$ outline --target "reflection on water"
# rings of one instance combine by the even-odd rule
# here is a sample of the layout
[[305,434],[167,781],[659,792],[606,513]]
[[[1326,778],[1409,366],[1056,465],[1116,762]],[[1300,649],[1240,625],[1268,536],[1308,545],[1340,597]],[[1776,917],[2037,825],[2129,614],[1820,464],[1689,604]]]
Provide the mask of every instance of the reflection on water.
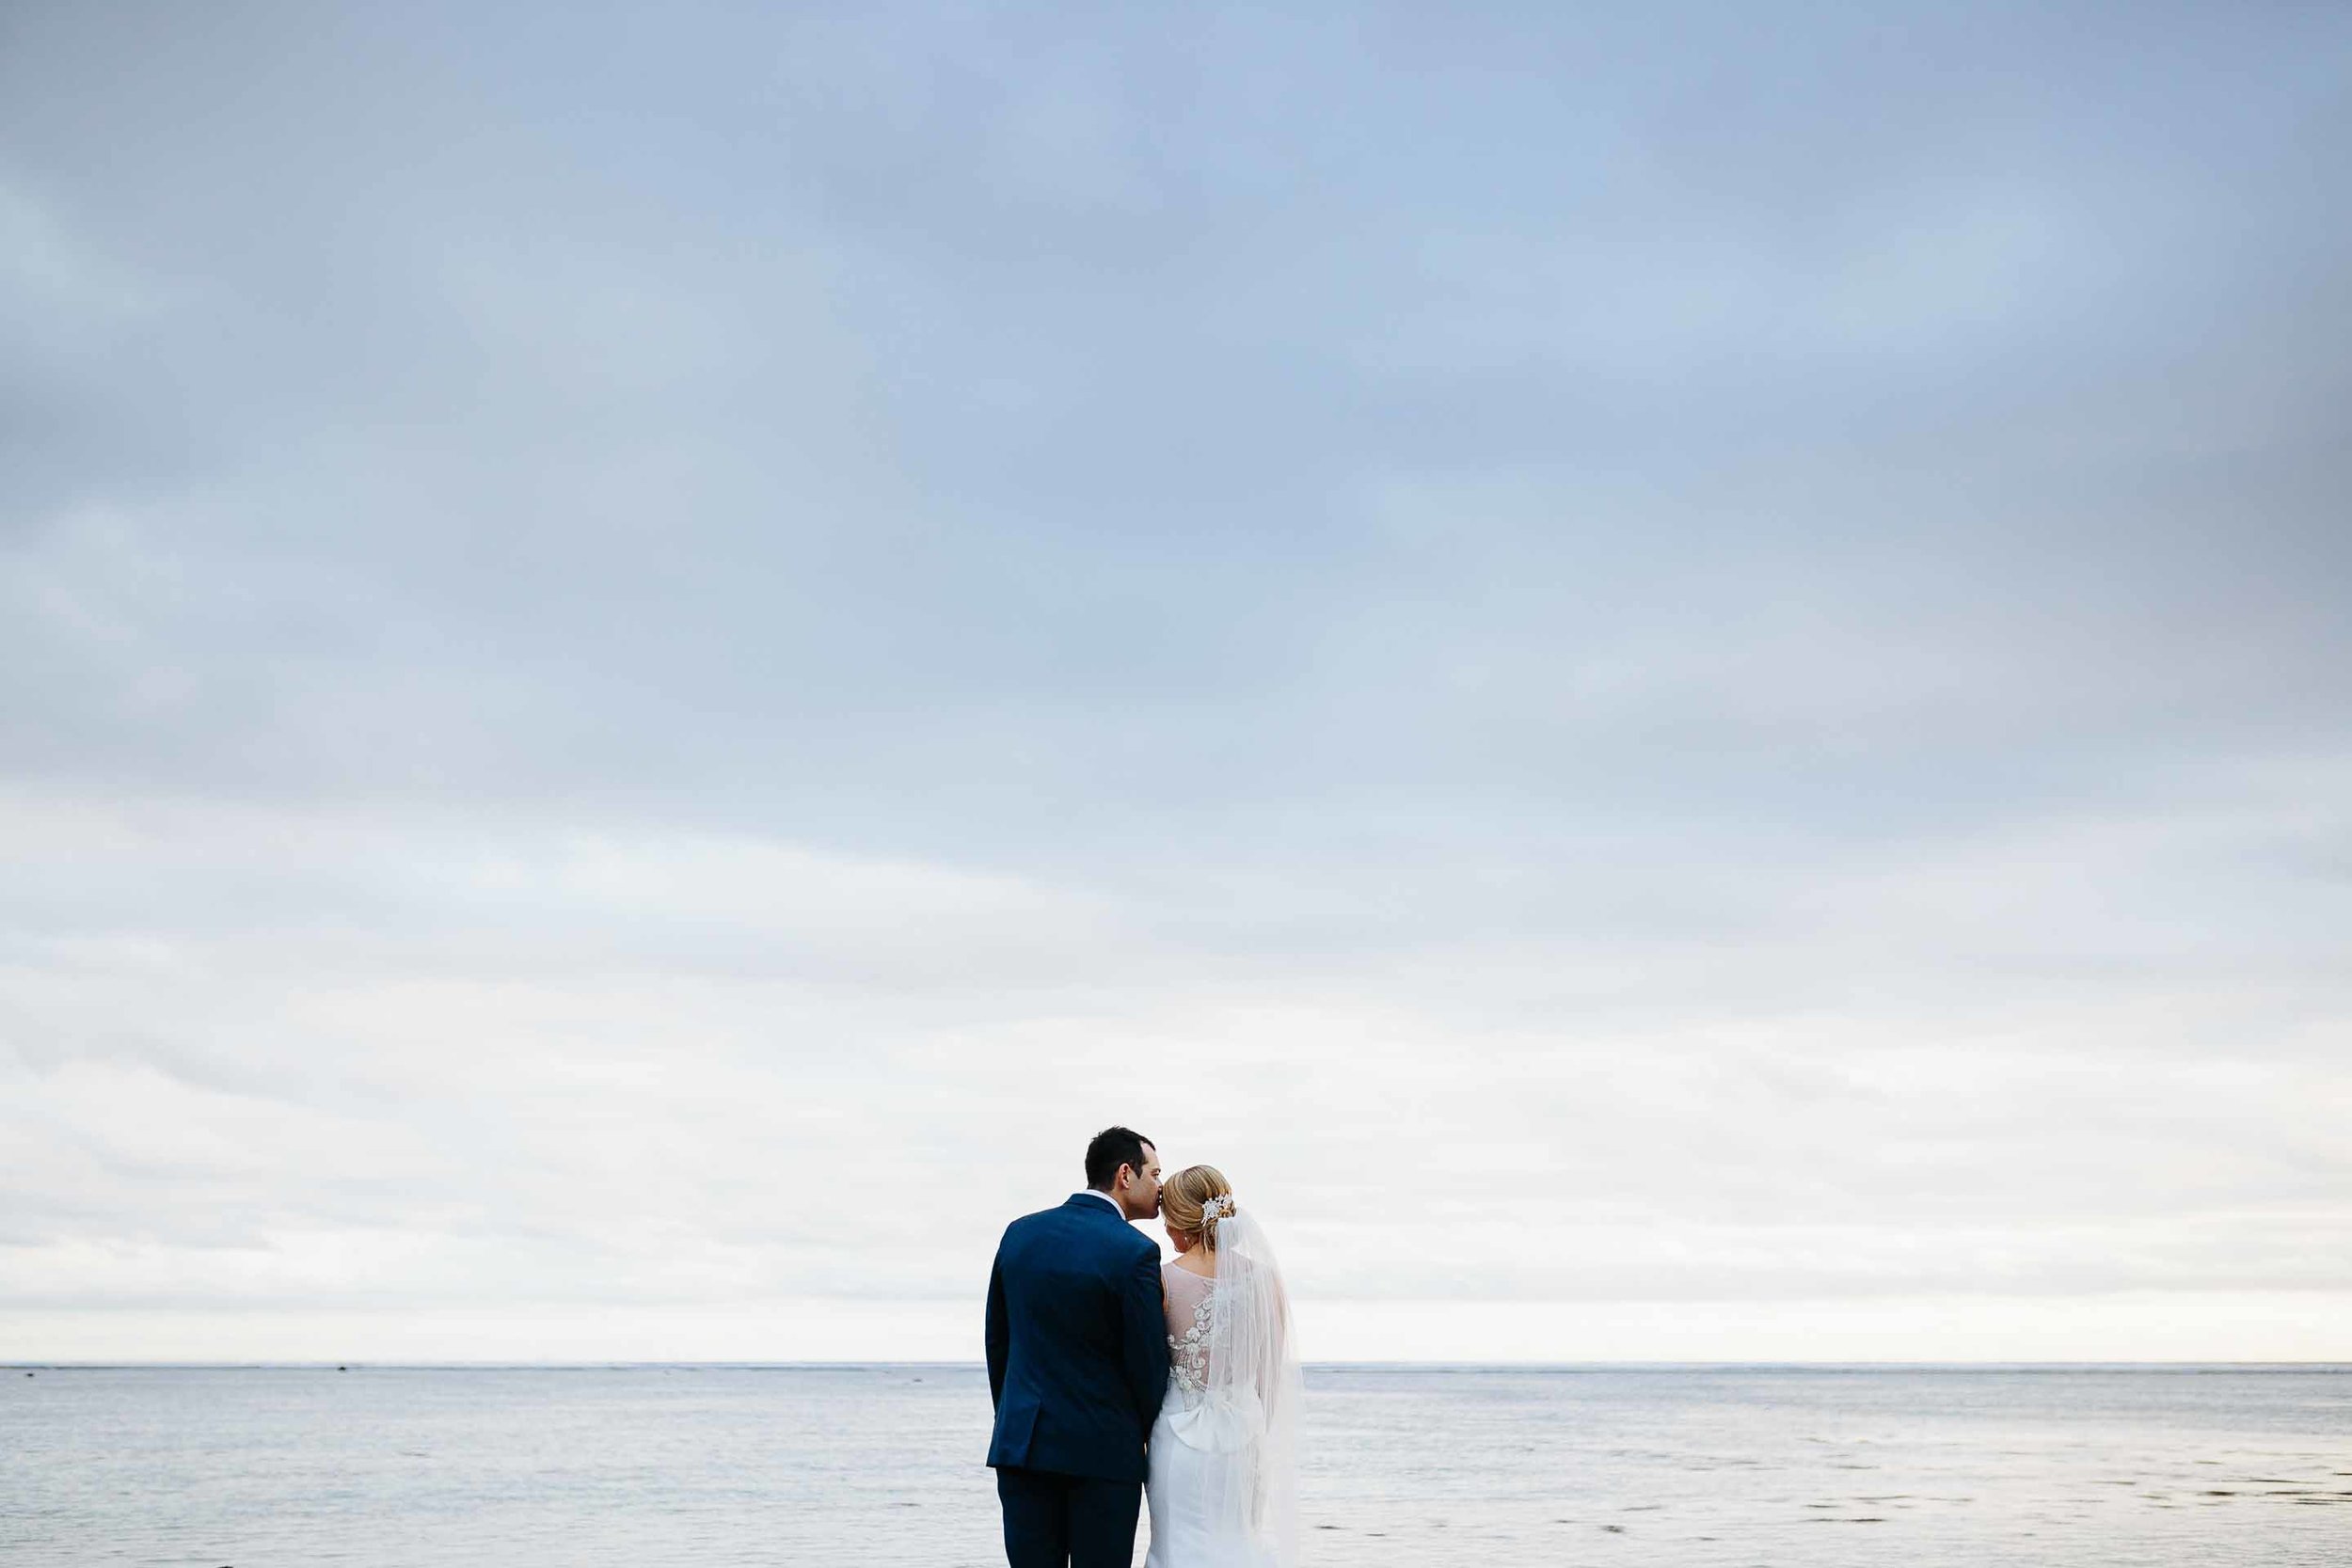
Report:
[[[1537,1371],[1311,1371],[1310,1560],[1330,1565],[1700,1564],[2299,1564],[2352,1560],[2352,1371],[2333,1368],[1987,1370],[1651,1369]],[[523,1568],[626,1560],[635,1568],[726,1563],[998,1564],[984,1379],[962,1367],[822,1370],[658,1367],[582,1370],[46,1370],[0,1377],[0,1563],[496,1564]]]

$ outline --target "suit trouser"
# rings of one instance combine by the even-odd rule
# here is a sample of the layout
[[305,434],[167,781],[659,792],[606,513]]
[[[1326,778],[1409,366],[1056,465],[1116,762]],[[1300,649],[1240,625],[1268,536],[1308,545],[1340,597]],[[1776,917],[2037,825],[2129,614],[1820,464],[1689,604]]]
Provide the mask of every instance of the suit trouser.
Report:
[[1002,1466],[996,1472],[1009,1568],[1131,1568],[1139,1513],[1141,1483]]

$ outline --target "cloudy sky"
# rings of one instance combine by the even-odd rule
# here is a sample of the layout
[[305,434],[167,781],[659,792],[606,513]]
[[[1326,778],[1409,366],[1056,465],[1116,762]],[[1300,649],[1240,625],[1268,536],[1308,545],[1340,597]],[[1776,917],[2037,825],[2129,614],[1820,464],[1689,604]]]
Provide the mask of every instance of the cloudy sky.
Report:
[[1284,1247],[1320,1358],[2352,1358],[2352,11],[2327,5],[1499,8],[103,6],[17,0],[0,33],[0,1358],[970,1358],[998,1228],[1071,1190],[1087,1134],[1117,1119],[1228,1171]]

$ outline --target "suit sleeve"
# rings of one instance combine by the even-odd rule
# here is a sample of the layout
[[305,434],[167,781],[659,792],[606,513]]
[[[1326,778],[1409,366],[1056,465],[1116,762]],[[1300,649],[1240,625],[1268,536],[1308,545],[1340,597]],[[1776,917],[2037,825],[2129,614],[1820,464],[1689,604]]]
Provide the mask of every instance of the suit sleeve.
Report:
[[1168,1373],[1167,1328],[1158,1255],[1156,1248],[1138,1253],[1136,1264],[1121,1286],[1123,1369],[1147,1432],[1158,1415],[1165,1397]]
[[985,1352],[993,1406],[1000,1404],[1009,1353],[1009,1333],[1002,1278],[1001,1256],[993,1265],[987,1298],[985,1323]]

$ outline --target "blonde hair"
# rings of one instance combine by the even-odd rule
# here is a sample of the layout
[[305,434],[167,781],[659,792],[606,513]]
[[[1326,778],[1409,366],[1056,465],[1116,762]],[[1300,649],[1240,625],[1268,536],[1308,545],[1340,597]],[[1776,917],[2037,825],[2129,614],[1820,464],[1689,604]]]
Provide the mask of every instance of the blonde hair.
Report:
[[1204,1208],[1214,1197],[1226,1199],[1220,1211],[1227,1215],[1236,1211],[1231,1184],[1216,1167],[1201,1164],[1187,1167],[1164,1181],[1161,1193],[1163,1213],[1170,1225],[1182,1233],[1200,1237],[1201,1244],[1213,1253],[1216,1249],[1218,1214],[1204,1214]]

